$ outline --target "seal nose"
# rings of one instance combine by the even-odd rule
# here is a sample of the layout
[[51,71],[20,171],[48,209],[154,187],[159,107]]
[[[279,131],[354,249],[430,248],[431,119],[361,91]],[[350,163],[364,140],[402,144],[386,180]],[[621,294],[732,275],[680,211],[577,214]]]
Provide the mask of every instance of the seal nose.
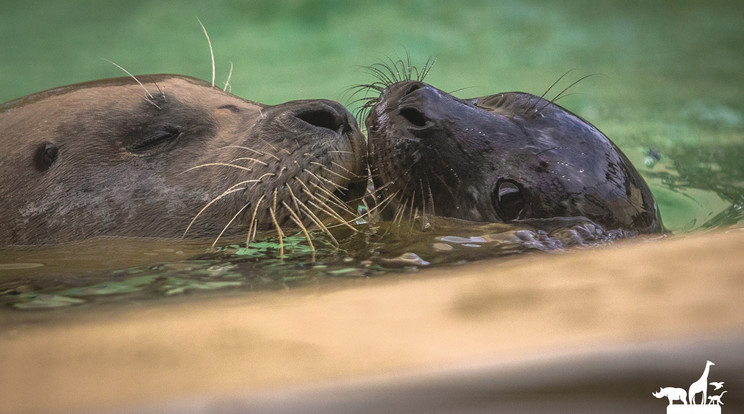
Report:
[[385,100],[392,103],[391,109],[396,107],[397,102],[397,114],[410,130],[424,130],[434,125],[436,119],[438,119],[437,107],[442,98],[441,91],[425,83],[418,81],[404,81],[390,85],[385,92]]
[[350,164],[347,169],[357,175],[367,177],[364,173],[366,168],[366,142],[353,116],[344,106],[337,102],[328,100],[301,101],[301,106],[292,115],[296,118],[313,127],[322,129],[326,132],[331,131],[337,135],[339,139],[348,141],[350,146],[347,150]]

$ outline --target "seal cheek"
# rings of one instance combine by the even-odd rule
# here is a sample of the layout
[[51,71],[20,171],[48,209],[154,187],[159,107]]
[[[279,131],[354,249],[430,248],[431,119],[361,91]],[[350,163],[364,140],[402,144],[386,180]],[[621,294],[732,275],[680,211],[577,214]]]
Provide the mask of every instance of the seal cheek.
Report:
[[58,147],[52,143],[46,142],[38,146],[34,156],[34,164],[37,169],[42,172],[47,170],[54,164],[58,157]]

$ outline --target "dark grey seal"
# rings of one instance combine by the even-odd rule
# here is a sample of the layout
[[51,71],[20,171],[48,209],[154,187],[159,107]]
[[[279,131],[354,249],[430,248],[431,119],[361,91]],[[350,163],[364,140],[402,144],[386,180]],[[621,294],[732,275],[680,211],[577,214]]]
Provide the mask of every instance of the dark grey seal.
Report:
[[585,120],[554,103],[528,93],[510,92],[462,100],[419,80],[411,80],[410,70],[407,77],[383,73],[381,67],[371,67],[382,80],[360,88],[378,90],[379,95],[369,99],[364,108],[370,110],[366,118],[370,168],[380,199],[391,199],[389,211],[405,209],[421,213],[482,222],[537,223],[564,218],[588,219],[608,230],[619,229],[642,233],[660,232],[662,226],[657,206],[647,184],[622,152],[602,132]]

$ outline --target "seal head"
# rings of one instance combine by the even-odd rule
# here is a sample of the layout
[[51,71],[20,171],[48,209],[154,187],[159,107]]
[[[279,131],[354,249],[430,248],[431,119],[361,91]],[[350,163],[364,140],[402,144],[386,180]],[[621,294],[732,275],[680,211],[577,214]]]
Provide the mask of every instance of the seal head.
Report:
[[558,105],[527,93],[513,92],[462,100],[421,81],[409,81],[391,83],[381,93],[366,119],[370,165],[375,185],[386,197],[393,196],[392,207],[408,205],[424,213],[482,222],[538,222],[545,219],[582,217],[591,220],[607,229],[621,229],[645,233],[661,231],[662,227],[657,206],[646,183],[625,156],[602,132],[585,120]]
[[262,229],[320,225],[327,220],[341,222],[355,209],[344,206],[355,184],[366,188],[366,144],[352,115],[336,101],[307,100],[268,105],[248,101],[215,88],[198,79],[175,75],[138,76],[140,84],[131,78],[108,79],[48,90],[0,105],[0,245],[58,243],[98,236],[172,237],[186,236],[215,238],[222,234],[247,233]]

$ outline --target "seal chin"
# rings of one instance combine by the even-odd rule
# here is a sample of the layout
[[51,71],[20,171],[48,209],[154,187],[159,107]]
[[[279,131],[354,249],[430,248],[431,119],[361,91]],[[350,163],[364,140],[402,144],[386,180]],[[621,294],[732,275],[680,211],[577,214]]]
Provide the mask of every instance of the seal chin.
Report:
[[560,217],[586,218],[607,228],[644,232],[659,232],[662,228],[658,210],[648,186],[622,152],[597,128],[564,108],[527,93],[513,92],[468,99],[460,99],[420,81],[402,81],[386,85],[366,119],[370,171],[382,198],[392,197],[391,210],[405,205],[422,213],[475,221],[502,222],[532,221]]

